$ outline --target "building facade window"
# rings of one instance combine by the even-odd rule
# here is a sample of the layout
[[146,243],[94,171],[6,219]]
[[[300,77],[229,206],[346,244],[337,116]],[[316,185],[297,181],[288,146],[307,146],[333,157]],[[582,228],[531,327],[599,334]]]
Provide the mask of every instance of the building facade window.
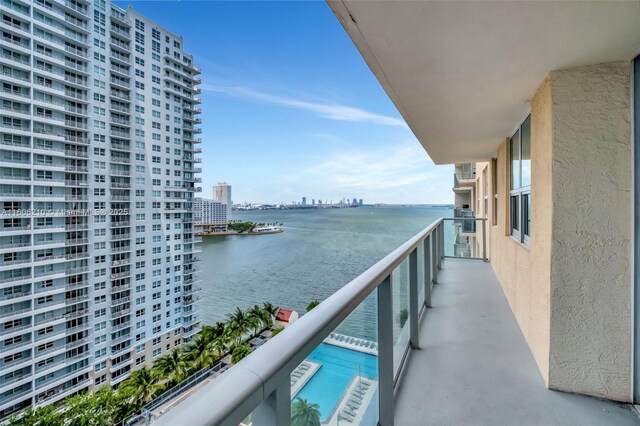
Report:
[[531,234],[531,116],[529,115],[518,128],[509,141],[510,177],[510,224],[511,236],[523,244],[528,245]]

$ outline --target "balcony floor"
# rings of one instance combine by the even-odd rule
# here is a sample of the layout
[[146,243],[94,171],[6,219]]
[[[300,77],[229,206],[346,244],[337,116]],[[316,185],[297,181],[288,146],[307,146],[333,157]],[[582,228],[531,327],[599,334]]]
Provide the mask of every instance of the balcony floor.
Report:
[[490,265],[482,261],[446,259],[433,293],[432,308],[423,316],[420,332],[421,350],[411,352],[396,395],[395,425],[449,424],[480,425],[621,425],[640,424],[640,417],[627,405],[547,389]]

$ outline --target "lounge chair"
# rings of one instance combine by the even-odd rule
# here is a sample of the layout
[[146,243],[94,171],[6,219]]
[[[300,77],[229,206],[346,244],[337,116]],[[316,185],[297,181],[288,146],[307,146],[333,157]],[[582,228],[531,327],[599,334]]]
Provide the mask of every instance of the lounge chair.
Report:
[[356,400],[352,398],[347,401],[347,404],[351,404],[357,406],[355,407],[359,407],[362,403],[362,402]]
[[348,415],[352,416],[354,419],[356,416],[356,414],[352,411],[348,409],[343,409],[342,413],[346,413]]
[[353,398],[360,402],[362,401],[362,396],[358,395],[353,392],[351,394],[351,398]]
[[354,416],[352,416],[346,413],[342,412],[340,412],[339,415],[340,419],[342,419],[346,420],[351,423],[354,419]]

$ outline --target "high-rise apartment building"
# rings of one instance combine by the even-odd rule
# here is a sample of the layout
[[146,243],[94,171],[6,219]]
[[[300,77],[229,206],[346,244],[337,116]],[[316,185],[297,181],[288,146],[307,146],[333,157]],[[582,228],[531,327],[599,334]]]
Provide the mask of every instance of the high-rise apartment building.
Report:
[[193,223],[197,226],[202,226],[208,229],[214,229],[217,231],[227,231],[227,205],[218,201],[199,198],[195,198],[193,202]]
[[218,201],[222,203],[226,204],[227,212],[227,220],[231,220],[232,214],[232,202],[231,185],[225,182],[220,182],[216,185],[214,185],[213,190],[214,200]]
[[1,21],[0,128],[0,203],[3,215],[0,230],[0,418],[28,406],[48,404],[100,384],[116,385],[134,371],[193,336],[198,330],[197,310],[194,306],[196,238],[193,233],[192,202],[197,183],[199,143],[199,69],[194,66],[192,56],[185,53],[182,39],[132,10],[123,10],[104,0],[3,0],[0,6]]

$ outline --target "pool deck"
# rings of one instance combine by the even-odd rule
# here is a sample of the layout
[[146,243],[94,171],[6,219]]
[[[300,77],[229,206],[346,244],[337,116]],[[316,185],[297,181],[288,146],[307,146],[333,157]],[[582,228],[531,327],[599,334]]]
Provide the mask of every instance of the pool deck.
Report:
[[[304,360],[291,374],[291,397],[293,400],[296,396],[315,374],[319,370],[321,366],[320,364],[307,360]],[[301,373],[301,377],[296,377],[294,373],[298,372]]]
[[332,333],[323,341],[325,343],[359,352],[377,356],[377,345],[375,342],[336,333]]
[[[364,416],[376,393],[377,387],[377,381],[359,376],[355,376],[352,380],[338,404],[337,408],[332,413],[330,417],[327,421],[321,424],[331,426],[337,426],[340,424],[361,424]],[[357,398],[361,406],[357,406],[355,410],[351,407],[355,406],[349,401]],[[355,395],[360,390],[362,397],[356,397]],[[352,413],[356,416],[348,416],[348,413]],[[369,385],[366,388],[360,383]]]

